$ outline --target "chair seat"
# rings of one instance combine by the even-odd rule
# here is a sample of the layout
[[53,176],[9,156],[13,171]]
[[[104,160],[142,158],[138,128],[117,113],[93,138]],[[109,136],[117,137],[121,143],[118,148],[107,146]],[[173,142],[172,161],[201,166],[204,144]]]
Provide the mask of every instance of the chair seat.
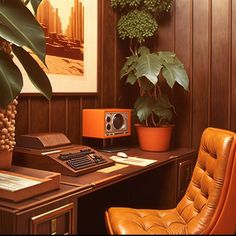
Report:
[[187,226],[185,222],[178,213],[176,209],[160,210],[143,209],[139,209],[116,207],[110,207],[106,213],[106,221],[111,232],[111,234],[187,234]]

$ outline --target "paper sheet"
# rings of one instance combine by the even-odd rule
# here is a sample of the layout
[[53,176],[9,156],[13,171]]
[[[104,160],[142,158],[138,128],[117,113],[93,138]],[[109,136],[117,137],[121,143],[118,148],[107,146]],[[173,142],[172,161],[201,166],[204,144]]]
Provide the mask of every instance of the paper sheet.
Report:
[[39,181],[34,181],[36,180],[27,179],[22,177],[6,174],[0,173],[0,188],[6,190],[13,191],[11,192],[15,191],[29,187],[34,185],[42,183]]
[[114,171],[122,169],[126,167],[128,167],[128,165],[120,164],[116,163],[115,165],[101,169],[96,172],[109,173],[110,173]]
[[129,156],[128,158],[124,158],[116,156],[113,156],[110,158],[116,162],[130,165],[142,166],[144,166],[142,167],[147,166],[156,162],[157,162],[157,160],[145,159],[144,158],[132,157]]

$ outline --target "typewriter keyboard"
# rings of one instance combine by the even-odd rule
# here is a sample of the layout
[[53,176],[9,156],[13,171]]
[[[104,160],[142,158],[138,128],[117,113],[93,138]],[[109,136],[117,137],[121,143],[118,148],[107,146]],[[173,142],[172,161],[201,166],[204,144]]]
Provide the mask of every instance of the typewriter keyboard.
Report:
[[98,165],[107,162],[103,157],[97,154],[94,150],[88,148],[86,149],[81,149],[79,152],[69,153],[60,154],[58,157],[60,160],[65,161],[69,166],[75,170],[76,170],[89,167]]

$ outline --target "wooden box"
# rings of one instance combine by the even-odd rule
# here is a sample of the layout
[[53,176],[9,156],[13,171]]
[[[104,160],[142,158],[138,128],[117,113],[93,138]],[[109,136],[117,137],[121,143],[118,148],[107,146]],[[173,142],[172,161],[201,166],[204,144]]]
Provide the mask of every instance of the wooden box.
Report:
[[60,188],[60,182],[61,174],[59,173],[38,170],[26,168],[20,168],[21,171],[17,171],[19,167],[13,166],[10,171],[0,170],[0,198],[14,202],[18,202],[35,196],[41,194]]

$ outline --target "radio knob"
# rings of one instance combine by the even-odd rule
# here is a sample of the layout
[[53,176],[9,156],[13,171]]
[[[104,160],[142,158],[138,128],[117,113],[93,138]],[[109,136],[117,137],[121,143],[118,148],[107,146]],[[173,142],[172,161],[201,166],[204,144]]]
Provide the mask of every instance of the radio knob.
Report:
[[109,124],[108,125],[107,123],[106,128],[108,131],[111,129],[111,125]]
[[111,117],[109,116],[107,116],[106,119],[107,122],[110,122],[111,121]]

